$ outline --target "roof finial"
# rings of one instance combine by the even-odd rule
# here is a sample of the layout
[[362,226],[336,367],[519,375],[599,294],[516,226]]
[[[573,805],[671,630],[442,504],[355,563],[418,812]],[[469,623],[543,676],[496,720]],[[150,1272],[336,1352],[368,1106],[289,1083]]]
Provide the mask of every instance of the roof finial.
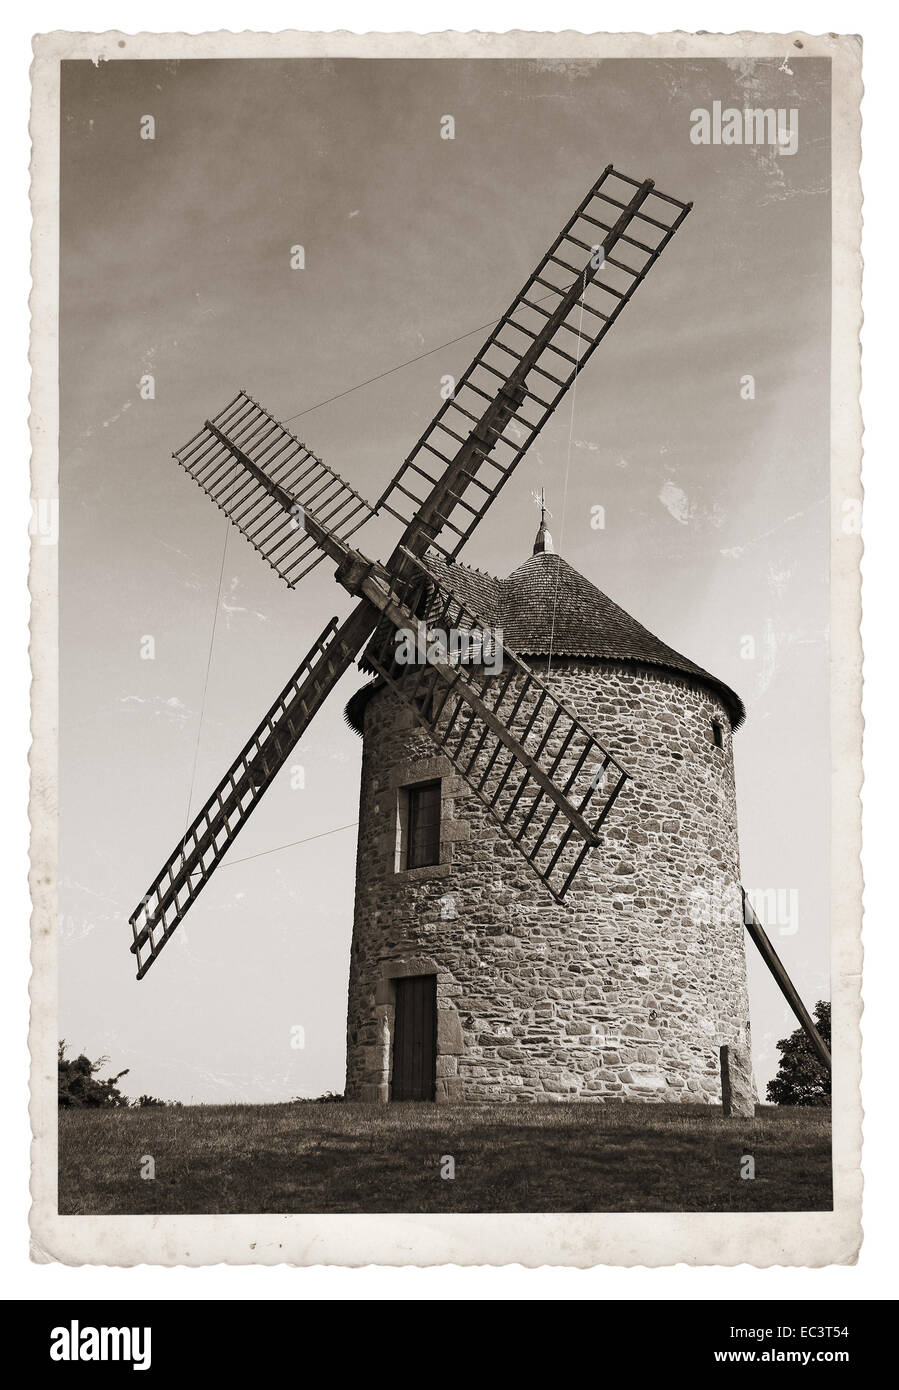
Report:
[[540,506],[541,514],[540,526],[533,547],[533,554],[544,553],[553,553],[553,542],[552,537],[546,526],[546,516],[553,514],[547,510],[545,502],[545,490],[541,487],[539,493],[532,492],[533,501]]

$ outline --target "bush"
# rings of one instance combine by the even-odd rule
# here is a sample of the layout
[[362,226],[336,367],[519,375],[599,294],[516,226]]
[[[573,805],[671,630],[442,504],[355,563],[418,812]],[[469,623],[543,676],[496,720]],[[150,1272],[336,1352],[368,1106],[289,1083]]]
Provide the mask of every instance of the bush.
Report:
[[96,1073],[108,1064],[110,1058],[102,1057],[92,1063],[83,1053],[74,1059],[66,1057],[67,1044],[64,1039],[58,1042],[58,1104],[60,1108],[93,1108],[127,1106],[130,1101],[118,1089],[118,1081],[128,1073],[128,1069],[102,1080],[96,1079]]

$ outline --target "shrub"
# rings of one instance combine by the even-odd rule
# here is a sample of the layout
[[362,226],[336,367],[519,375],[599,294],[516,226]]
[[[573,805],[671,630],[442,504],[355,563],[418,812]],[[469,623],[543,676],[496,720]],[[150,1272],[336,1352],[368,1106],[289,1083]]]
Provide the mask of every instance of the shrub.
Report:
[[91,1108],[127,1106],[130,1101],[118,1090],[118,1083],[128,1072],[129,1068],[102,1081],[95,1074],[108,1064],[109,1058],[101,1057],[92,1063],[83,1053],[74,1059],[66,1057],[67,1045],[64,1039],[58,1042],[58,1104],[60,1108]]

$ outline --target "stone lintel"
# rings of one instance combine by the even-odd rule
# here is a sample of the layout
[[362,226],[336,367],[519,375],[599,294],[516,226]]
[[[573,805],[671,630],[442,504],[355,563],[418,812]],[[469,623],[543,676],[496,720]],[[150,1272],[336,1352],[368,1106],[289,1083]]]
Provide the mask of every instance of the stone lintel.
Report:
[[448,757],[435,755],[427,758],[410,759],[398,764],[391,769],[389,775],[389,786],[393,789],[409,784],[431,780],[441,779],[449,775],[454,770]]
[[381,974],[384,981],[412,976],[438,974],[440,966],[431,958],[424,955],[412,955],[381,962]]

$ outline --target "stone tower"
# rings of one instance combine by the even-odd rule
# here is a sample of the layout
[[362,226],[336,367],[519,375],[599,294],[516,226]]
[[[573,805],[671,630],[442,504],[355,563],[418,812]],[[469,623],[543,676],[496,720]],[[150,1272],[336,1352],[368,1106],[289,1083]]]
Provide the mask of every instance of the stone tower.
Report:
[[543,522],[531,557],[504,581],[458,564],[440,566],[441,578],[535,670],[545,673],[550,653],[552,687],[631,774],[562,906],[554,900],[396,696],[377,679],[350,699],[346,717],[363,739],[355,913],[349,980],[347,1099],[467,1101],[623,1100],[720,1102],[719,1046],[748,1043],[749,1022],[732,749],[733,734],[745,716],[740,698],[726,685],[661,642],[555,553]]

